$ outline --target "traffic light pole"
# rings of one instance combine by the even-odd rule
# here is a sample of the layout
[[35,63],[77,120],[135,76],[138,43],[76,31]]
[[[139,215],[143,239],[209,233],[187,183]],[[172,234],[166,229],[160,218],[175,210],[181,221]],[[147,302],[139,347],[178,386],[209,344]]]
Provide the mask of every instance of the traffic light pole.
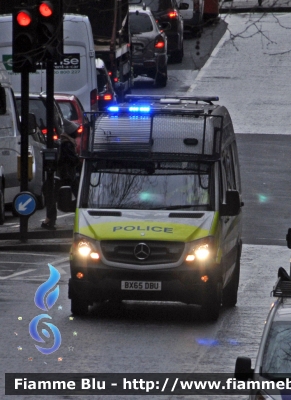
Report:
[[[28,140],[29,118],[29,72],[24,70],[21,74],[21,167],[20,184],[21,192],[24,192],[28,190]],[[25,243],[27,240],[28,220],[28,216],[20,216],[20,240]]]
[[[46,99],[47,107],[47,149],[54,149],[54,138],[53,140],[54,132],[54,61],[47,58],[46,65],[46,87],[47,95]],[[51,210],[54,207],[56,207],[55,202],[56,204],[54,185],[54,170],[49,168],[46,172],[46,178],[47,202],[46,206],[47,210]]]

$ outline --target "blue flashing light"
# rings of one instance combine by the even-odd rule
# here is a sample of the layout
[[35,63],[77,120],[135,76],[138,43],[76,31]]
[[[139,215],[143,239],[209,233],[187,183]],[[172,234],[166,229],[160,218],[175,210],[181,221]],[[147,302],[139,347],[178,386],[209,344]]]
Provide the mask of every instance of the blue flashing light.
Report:
[[144,113],[149,113],[151,110],[149,106],[132,106],[128,108],[129,112]]
[[110,112],[119,112],[119,107],[117,106],[111,106],[106,109]]
[[[151,109],[149,106],[131,106],[128,108],[128,112],[135,114],[146,114],[150,113]],[[108,112],[117,113],[122,112],[118,106],[111,106],[107,108]]]

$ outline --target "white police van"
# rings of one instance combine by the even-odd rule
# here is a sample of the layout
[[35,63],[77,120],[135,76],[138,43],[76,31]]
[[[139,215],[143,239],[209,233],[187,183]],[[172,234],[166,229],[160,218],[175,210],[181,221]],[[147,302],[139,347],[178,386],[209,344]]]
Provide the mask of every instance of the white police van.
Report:
[[[237,299],[242,244],[241,233],[241,185],[236,140],[230,115],[225,107],[212,104],[218,97],[186,98],[163,96],[127,96],[127,102],[109,108],[107,113],[91,115],[91,135],[84,139],[82,155],[84,159],[75,217],[74,238],[70,256],[71,276],[69,283],[69,297],[71,301],[71,309],[74,314],[85,314],[90,304],[107,300],[145,300],[176,301],[200,305],[204,317],[211,320],[218,318],[221,303],[227,306],[235,306]],[[58,205],[60,210],[73,211],[70,188],[61,188]]]

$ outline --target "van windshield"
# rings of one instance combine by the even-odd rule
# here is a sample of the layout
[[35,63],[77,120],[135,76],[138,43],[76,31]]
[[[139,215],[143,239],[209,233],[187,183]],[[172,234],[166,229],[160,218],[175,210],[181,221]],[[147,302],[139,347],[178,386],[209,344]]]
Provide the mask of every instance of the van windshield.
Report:
[[144,210],[170,209],[209,210],[213,209],[213,189],[210,184],[211,166],[206,164],[201,164],[185,162],[171,163],[155,163],[142,167],[129,166],[114,168],[98,168],[96,165],[92,166],[91,171],[88,175],[91,179],[83,187],[82,197],[84,200],[84,207],[93,208],[143,209]]

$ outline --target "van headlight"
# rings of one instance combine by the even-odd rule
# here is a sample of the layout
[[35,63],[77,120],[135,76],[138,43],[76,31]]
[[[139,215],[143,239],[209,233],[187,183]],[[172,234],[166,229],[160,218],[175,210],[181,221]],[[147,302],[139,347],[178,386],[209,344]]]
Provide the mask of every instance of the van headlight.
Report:
[[185,261],[189,262],[198,261],[207,261],[211,259],[213,254],[213,247],[212,242],[213,242],[211,238],[205,238],[205,239],[193,242],[190,244],[188,253],[186,256]]
[[99,260],[100,256],[94,244],[91,240],[84,237],[81,237],[81,235],[76,235],[75,238],[72,248],[72,255],[75,256],[79,257],[83,259]]

